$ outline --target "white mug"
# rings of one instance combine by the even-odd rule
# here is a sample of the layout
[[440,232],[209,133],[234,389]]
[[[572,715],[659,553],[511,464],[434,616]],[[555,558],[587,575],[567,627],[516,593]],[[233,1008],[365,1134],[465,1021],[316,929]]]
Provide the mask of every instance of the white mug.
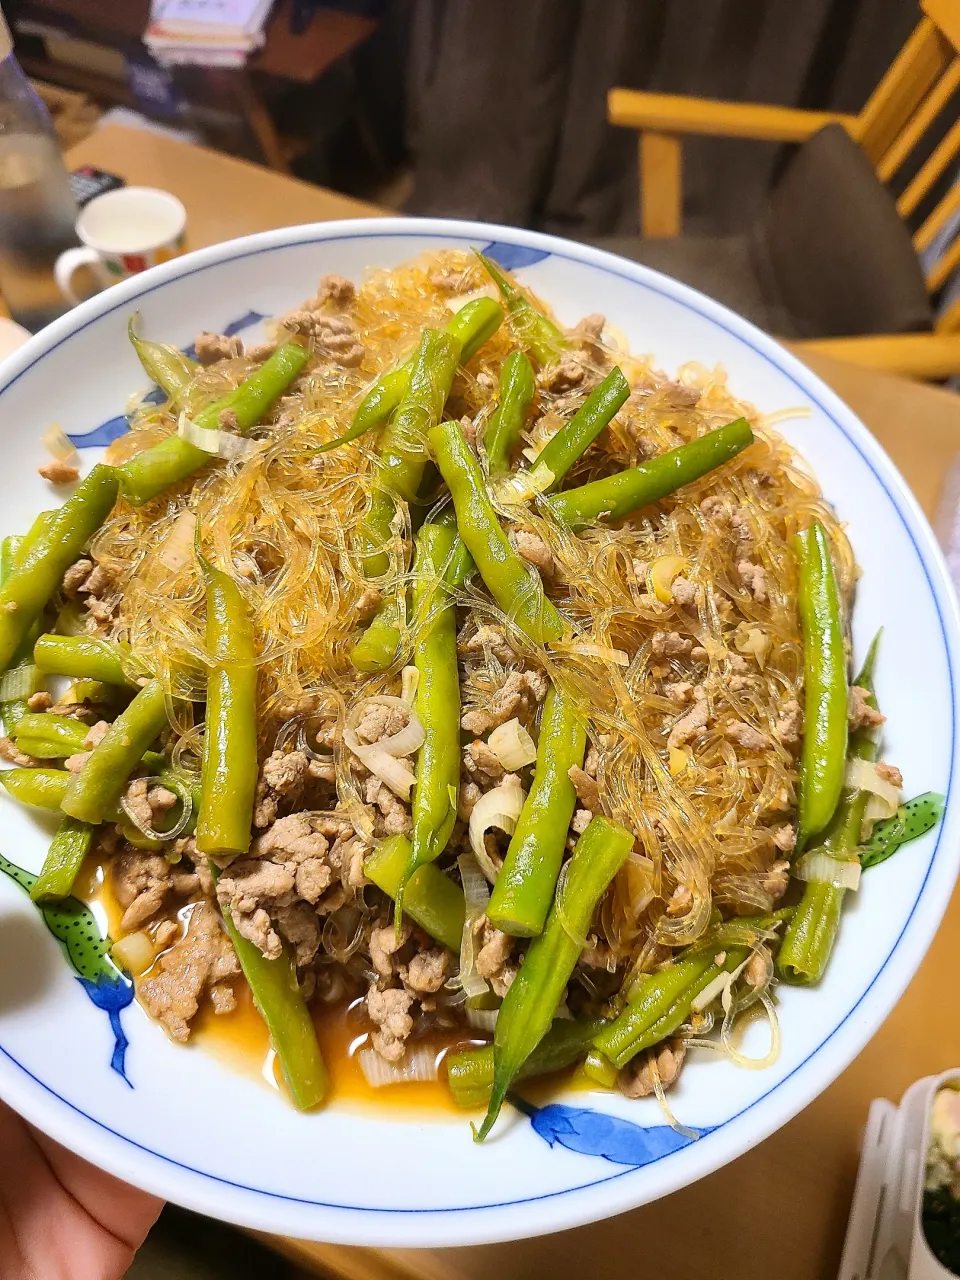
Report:
[[74,306],[81,301],[71,286],[75,272],[82,266],[90,266],[104,288],[183,253],[186,212],[182,203],[169,192],[148,187],[124,187],[102,194],[91,201],[81,210],[75,229],[83,247],[68,249],[57,258],[54,271],[57,283],[65,298]]

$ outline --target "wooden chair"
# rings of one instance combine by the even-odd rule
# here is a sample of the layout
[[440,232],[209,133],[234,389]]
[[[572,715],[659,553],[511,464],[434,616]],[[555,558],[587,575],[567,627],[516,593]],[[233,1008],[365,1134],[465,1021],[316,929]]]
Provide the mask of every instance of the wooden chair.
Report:
[[[682,217],[682,136],[686,134],[734,137],[801,144],[830,124],[840,124],[864,152],[884,185],[896,177],[914,150],[960,88],[960,0],[920,0],[924,16],[860,113],[856,115],[613,89],[607,98],[610,123],[639,130],[640,224],[643,237],[675,237],[680,234]],[[938,319],[933,332],[815,339],[795,343],[799,348],[822,352],[860,364],[922,378],[940,379],[960,374],[960,299]],[[896,199],[896,210],[904,221],[912,220],[960,153],[960,118],[954,122]],[[954,184],[923,219],[912,238],[917,253],[925,249],[960,206],[960,183]],[[926,277],[927,292],[936,294],[960,264],[960,234]]]

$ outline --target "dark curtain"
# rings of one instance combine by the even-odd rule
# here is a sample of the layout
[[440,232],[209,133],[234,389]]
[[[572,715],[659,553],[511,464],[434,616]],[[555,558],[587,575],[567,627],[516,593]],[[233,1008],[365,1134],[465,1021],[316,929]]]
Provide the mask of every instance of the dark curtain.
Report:
[[[638,230],[636,133],[606,124],[605,95],[614,84],[663,92],[858,111],[919,18],[917,0],[414,0],[409,89],[415,184],[408,210],[420,214],[474,217],[542,228],[575,237]],[[776,145],[729,139],[690,137],[684,147],[685,229],[692,232],[733,231],[745,228],[758,211],[783,149]]]

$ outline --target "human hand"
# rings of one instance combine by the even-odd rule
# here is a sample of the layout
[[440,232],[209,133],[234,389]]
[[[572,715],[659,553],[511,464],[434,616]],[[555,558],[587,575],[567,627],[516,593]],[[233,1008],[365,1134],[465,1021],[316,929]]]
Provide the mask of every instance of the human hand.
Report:
[[86,1163],[25,1123],[0,1102],[0,1275],[5,1280],[121,1280],[163,1205],[160,1200],[127,1185]]

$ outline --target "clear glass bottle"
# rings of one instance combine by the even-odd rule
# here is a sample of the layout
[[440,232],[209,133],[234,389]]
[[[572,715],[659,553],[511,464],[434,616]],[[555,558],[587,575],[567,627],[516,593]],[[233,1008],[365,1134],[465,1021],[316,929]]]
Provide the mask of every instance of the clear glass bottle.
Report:
[[59,253],[77,243],[74,227],[78,212],[50,114],[13,55],[11,34],[0,12],[0,293],[14,320],[34,332],[69,309],[53,278],[53,267]]

